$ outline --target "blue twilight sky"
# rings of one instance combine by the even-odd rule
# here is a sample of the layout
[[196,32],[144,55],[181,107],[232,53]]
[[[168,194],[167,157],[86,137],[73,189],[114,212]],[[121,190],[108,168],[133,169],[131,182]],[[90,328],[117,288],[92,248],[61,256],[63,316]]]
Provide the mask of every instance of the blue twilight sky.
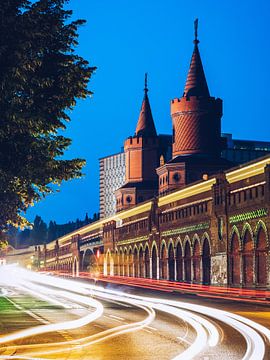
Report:
[[211,95],[222,98],[224,103],[222,126],[222,131],[232,133],[235,138],[266,140],[270,141],[269,91],[270,77],[270,0],[191,0],[71,0],[68,7],[74,11],[74,18],[85,18],[88,24],[80,28],[79,44],[77,52],[98,68],[89,85],[94,92],[94,97],[78,104],[72,115],[72,120],[65,134],[74,140],[65,157],[81,157],[87,160],[84,179],[68,181],[62,185],[59,194],[51,195],[28,211],[27,216],[31,221],[37,213],[47,222],[53,218],[58,224],[84,217],[87,211],[90,216],[99,209],[99,158],[119,151],[125,138],[134,133],[143,95],[144,73],[149,72],[149,97],[156,126],[158,133],[171,133],[170,99],[181,96],[182,94],[193,48],[193,20],[199,17],[199,47]]

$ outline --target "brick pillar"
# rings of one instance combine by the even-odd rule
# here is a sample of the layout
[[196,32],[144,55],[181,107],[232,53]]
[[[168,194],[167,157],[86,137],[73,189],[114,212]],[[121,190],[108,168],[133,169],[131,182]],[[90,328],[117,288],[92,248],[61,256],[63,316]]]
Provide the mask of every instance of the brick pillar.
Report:
[[104,258],[103,267],[103,272],[104,276],[107,276],[107,263],[106,258]]
[[151,280],[152,278],[152,257],[149,257],[149,276]]
[[160,271],[159,264],[159,258],[157,255],[157,279],[158,281],[160,277],[159,276]]
[[240,263],[240,286],[243,287],[244,283],[244,276],[243,269],[244,267],[243,264],[244,266],[243,261],[243,255],[241,251],[240,256],[240,261],[239,259]]

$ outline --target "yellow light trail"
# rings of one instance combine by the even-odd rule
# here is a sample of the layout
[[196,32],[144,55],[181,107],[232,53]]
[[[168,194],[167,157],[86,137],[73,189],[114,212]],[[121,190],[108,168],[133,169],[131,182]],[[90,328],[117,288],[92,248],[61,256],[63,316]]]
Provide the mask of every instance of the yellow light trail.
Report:
[[[192,359],[209,346],[216,347],[220,341],[220,332],[211,319],[227,324],[239,332],[246,341],[246,352],[241,360],[262,360],[265,353],[265,345],[261,333],[270,341],[270,330],[264,326],[242,316],[215,308],[179,301],[127,294],[119,291],[106,289],[77,281],[63,279],[47,275],[43,275],[20,269],[9,267],[9,278],[5,285],[11,285],[13,273],[13,287],[23,283],[26,290],[37,297],[46,297],[47,301],[62,303],[63,307],[67,307],[66,301],[91,307],[96,310],[82,318],[68,322],[39,326],[0,337],[0,344],[27,336],[65,329],[69,329],[82,326],[95,320],[102,315],[103,307],[99,301],[92,299],[92,295],[100,299],[117,301],[139,307],[147,313],[147,317],[142,321],[120,326],[83,338],[79,339],[80,344],[75,340],[58,343],[45,344],[48,349],[45,355],[59,353],[79,349],[131,331],[137,331],[150,324],[155,319],[155,310],[165,312],[186,322],[195,330],[196,337],[189,347],[175,357],[174,360],[185,360]],[[15,348],[31,351],[24,356],[41,356],[45,354],[37,351],[39,346],[45,347],[43,343],[34,345],[24,345]],[[61,345],[61,349],[51,349]],[[15,358],[28,358],[16,355]],[[2,359],[12,358],[0,356]],[[0,274],[0,280],[4,277]],[[206,315],[210,320],[206,319]]]

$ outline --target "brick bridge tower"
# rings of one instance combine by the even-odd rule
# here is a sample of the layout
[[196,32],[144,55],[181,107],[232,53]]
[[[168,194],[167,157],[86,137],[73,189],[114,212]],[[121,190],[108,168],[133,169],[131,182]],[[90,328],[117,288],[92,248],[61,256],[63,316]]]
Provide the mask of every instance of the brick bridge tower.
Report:
[[197,29],[198,19],[195,22],[195,31],[194,48],[182,98],[177,98],[171,101],[171,113],[173,125],[173,158],[179,155],[192,154],[207,154],[219,156],[221,151],[221,127],[222,105],[222,99],[211,97],[209,91],[198,47],[199,41],[197,37]]
[[180,188],[192,182],[206,178],[210,175],[233,165],[220,157],[222,148],[221,133],[222,99],[211,97],[208,87],[202,63],[198,46],[199,42],[197,34],[198,22],[198,19],[195,20],[195,31],[194,48],[182,98],[176,98],[171,101],[171,112],[173,127],[172,150],[172,159],[163,166],[156,169],[159,176],[159,195],[165,194],[175,189]]
[[159,140],[153,119],[148,95],[147,78],[147,73],[145,76],[145,81],[144,96],[136,128],[135,135],[130,137],[125,140],[124,146],[126,166],[125,184],[115,192],[116,198],[116,209],[119,211],[128,208],[153,197],[157,193],[158,181],[156,169],[159,164]]

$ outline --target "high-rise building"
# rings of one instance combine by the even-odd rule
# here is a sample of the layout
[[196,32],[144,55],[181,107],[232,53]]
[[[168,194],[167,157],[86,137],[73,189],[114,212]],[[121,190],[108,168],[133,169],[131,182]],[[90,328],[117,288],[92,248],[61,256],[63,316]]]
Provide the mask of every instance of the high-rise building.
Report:
[[122,151],[118,153],[99,159],[99,180],[100,202],[100,218],[108,217],[116,213],[116,206],[115,191],[121,187],[125,182],[125,174],[126,170],[125,163],[125,153]]

